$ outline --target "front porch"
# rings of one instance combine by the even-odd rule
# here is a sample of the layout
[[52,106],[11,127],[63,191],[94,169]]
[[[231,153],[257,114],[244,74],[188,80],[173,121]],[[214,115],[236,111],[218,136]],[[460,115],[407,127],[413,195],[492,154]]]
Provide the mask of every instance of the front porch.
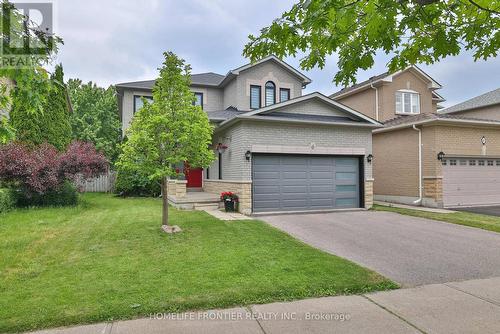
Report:
[[220,199],[219,194],[205,192],[198,189],[191,191],[187,186],[187,180],[168,180],[168,200],[171,205],[179,209],[190,210],[215,210],[220,208]]

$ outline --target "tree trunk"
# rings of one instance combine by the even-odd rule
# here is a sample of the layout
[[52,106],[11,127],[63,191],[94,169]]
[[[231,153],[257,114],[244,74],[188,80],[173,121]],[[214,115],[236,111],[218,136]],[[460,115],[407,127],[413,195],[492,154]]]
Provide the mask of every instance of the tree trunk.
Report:
[[163,204],[162,215],[162,223],[163,227],[168,226],[168,182],[166,177],[164,177],[162,181],[162,200]]

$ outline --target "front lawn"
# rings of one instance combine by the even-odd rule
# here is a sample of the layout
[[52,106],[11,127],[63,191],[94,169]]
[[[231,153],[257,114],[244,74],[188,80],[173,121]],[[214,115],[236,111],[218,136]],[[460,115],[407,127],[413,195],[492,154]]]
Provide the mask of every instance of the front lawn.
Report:
[[393,207],[382,205],[374,205],[373,209],[380,211],[389,211],[411,216],[425,218],[447,222],[462,225],[479,228],[486,230],[497,232],[500,232],[500,217],[491,216],[472,213],[465,212],[443,213],[437,213],[417,210]]
[[16,331],[145,316],[152,312],[174,312],[195,309],[221,308],[230,306],[311,297],[355,293],[394,288],[395,284],[375,273],[345,260],[314,249],[259,221],[253,220],[230,222],[220,221],[203,212],[171,211],[171,223],[181,226],[184,232],[174,235],[163,234],[160,229],[161,201],[154,199],[123,199],[101,194],[87,194],[79,207],[18,210],[0,216],[0,332]]

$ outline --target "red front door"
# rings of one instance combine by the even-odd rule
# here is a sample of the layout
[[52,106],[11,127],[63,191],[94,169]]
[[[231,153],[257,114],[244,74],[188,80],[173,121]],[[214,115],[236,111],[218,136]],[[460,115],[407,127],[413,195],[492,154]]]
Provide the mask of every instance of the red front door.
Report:
[[202,186],[203,169],[201,168],[190,168],[187,163],[186,165],[185,163],[185,171],[184,171],[187,182],[187,187],[190,188],[201,188]]

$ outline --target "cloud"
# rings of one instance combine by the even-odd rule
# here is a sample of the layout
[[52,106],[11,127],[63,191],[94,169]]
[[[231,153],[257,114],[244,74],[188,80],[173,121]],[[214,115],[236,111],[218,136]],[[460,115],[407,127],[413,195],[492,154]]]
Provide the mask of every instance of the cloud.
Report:
[[[270,1],[266,0],[189,0],[108,0],[56,0],[56,32],[66,41],[57,59],[63,63],[67,77],[78,77],[85,81],[93,81],[104,86],[126,81],[153,79],[163,59],[162,53],[167,50],[173,50],[191,64],[194,73],[211,71],[223,74],[247,62],[241,55],[249,34],[255,34],[293,4],[293,0]],[[453,57],[431,66],[421,67],[444,86],[441,92],[448,100],[447,105],[459,102],[497,87],[500,74],[500,60],[494,59],[484,62],[472,62],[470,54],[466,53],[457,57]],[[314,82],[307,87],[307,92],[315,90],[328,94],[340,89],[331,82],[337,68],[337,56],[331,55],[324,69],[316,69],[305,72]],[[383,72],[388,59],[386,55],[377,55],[375,67],[357,74],[360,81]],[[285,59],[293,66],[298,68],[301,57]]]

